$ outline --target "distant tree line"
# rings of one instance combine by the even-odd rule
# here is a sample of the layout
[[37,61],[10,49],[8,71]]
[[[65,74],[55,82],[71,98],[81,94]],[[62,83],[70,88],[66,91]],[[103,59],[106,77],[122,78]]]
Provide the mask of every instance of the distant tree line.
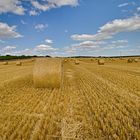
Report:
[[[21,59],[27,59],[35,57],[39,57],[37,55],[31,56],[24,56],[26,55],[16,56],[11,55],[1,56],[0,54],[0,61],[4,60],[8,60]],[[48,55],[47,55],[44,57],[52,57]],[[41,56],[40,55],[40,57],[41,57]]]
[[72,56],[67,58],[120,58],[133,57],[140,57],[140,55],[133,55],[129,56]]
[[[37,57],[47,57],[49,58],[52,57],[48,55],[44,56],[39,56],[35,55],[31,56],[22,55],[20,56],[8,55],[4,56],[0,55],[0,61],[4,60],[8,60],[21,59],[27,59]],[[140,55],[134,55],[132,56],[96,56],[98,57],[92,56],[76,56],[66,57],[69,58],[118,58],[133,57],[140,57]],[[60,58],[58,57],[57,57],[55,58]]]

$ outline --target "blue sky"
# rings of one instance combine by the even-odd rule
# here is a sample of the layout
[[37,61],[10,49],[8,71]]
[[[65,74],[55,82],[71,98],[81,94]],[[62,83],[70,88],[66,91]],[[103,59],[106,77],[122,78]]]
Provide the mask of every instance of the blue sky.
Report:
[[14,55],[44,55],[61,56],[84,55],[102,56],[104,55],[109,56],[122,54],[123,55],[140,55],[140,0],[73,0],[4,0],[6,1],[0,0],[0,54],[3,55],[9,54]]

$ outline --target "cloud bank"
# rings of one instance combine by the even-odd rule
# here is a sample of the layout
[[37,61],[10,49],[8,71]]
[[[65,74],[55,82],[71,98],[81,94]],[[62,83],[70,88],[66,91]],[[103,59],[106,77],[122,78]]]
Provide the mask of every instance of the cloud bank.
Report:
[[116,19],[111,22],[110,22],[99,28],[98,32],[97,33],[93,35],[89,34],[84,34],[78,35],[80,34],[75,34],[71,36],[72,39],[78,41],[90,40],[94,40],[96,41],[108,39],[113,38],[113,36],[120,33],[125,32],[140,31],[140,16],[135,16],[125,19]]
[[15,25],[13,26],[9,26],[8,24],[1,22],[0,23],[0,39],[14,38],[18,38],[23,36],[19,34],[16,30],[16,26]]

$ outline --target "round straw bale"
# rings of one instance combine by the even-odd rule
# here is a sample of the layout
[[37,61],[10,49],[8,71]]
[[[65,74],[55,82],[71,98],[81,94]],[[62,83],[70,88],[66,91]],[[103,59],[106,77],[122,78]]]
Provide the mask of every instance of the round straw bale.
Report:
[[36,61],[34,60],[36,59],[31,59],[32,62]]
[[104,65],[105,63],[106,62],[102,59],[99,59],[98,61],[98,65]]
[[6,62],[3,62],[3,65],[8,65],[8,64],[7,60]]
[[16,66],[21,66],[22,64],[22,62],[18,61],[17,63],[16,61]]
[[128,63],[132,63],[133,61],[133,59],[129,58],[127,61]]
[[80,64],[78,60],[75,60],[75,64],[78,65]]
[[138,59],[134,59],[134,62],[138,62]]
[[59,88],[61,85],[61,78],[62,66],[61,59],[45,58],[39,58],[41,59],[37,59],[34,65],[33,74],[33,79],[34,87],[39,88]]
[[66,59],[64,59],[64,62],[68,62],[68,60]]

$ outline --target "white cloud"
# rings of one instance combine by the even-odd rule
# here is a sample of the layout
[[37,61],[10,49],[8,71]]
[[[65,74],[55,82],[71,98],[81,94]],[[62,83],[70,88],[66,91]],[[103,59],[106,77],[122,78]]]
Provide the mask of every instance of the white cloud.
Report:
[[36,26],[35,24],[35,29],[41,31],[48,27],[48,25],[46,24],[37,24]]
[[17,46],[7,46],[2,49],[5,51],[11,51],[17,48],[15,47]]
[[129,49],[125,50],[127,49],[123,49],[120,51],[124,54],[122,55],[133,55],[131,54],[139,55],[140,51],[140,49],[136,48],[137,49]]
[[21,20],[21,23],[24,25],[28,24],[23,20]]
[[128,40],[116,40],[118,41],[113,41],[110,43],[115,44],[127,44],[128,42]]
[[79,35],[80,34],[75,34],[71,36],[72,39],[77,41],[90,40],[94,40],[94,36],[96,35],[83,34]]
[[65,33],[68,33],[68,30],[66,28]]
[[0,49],[0,54],[4,55],[8,55],[12,54],[12,53],[16,48],[16,46],[6,46]]
[[16,38],[23,37],[18,33],[16,31],[16,26],[9,26],[8,24],[0,22],[0,39],[12,38]]
[[130,2],[128,3],[123,3],[118,5],[119,8],[124,7],[130,5],[136,5],[136,3],[134,2]]
[[117,40],[113,41],[112,40],[109,44],[108,42],[107,48],[110,49],[124,48],[126,48],[128,44],[128,40]]
[[20,15],[24,15],[25,13],[25,9],[22,7],[21,2],[20,0],[0,0],[0,14],[3,13],[11,12],[12,13]]
[[119,19],[113,20],[113,21],[108,23],[101,27],[99,29],[97,33],[97,34],[94,35],[84,34],[81,35],[75,34],[70,37],[74,40],[82,41],[87,40],[96,40],[94,41],[109,39],[113,37],[115,35],[122,32],[129,32],[136,31],[140,31],[140,16],[135,16],[125,19]]
[[88,48],[86,49],[95,48],[100,47],[98,46],[106,43],[104,42],[97,42],[89,41],[85,41],[77,44],[73,44],[72,47],[81,48],[86,48],[84,49]]
[[[41,1],[35,0],[0,0],[0,14],[5,13],[13,13],[19,15],[24,15],[26,10],[27,11],[28,11],[30,16],[34,16],[40,14],[35,10],[38,9],[36,10],[46,11],[53,8],[58,8],[62,6],[72,6],[74,7],[78,5],[78,0],[39,0]],[[29,9],[25,9],[24,5],[22,4],[25,2],[30,2],[32,4],[33,8]],[[31,10],[32,9],[34,10]]]
[[38,15],[40,13],[36,12],[38,11],[33,10],[29,11],[29,15],[32,16]]
[[47,0],[49,4],[52,4],[58,6],[58,7],[66,5],[75,6],[79,5],[78,4],[78,0]]
[[129,3],[121,3],[123,4],[119,4],[118,7],[123,7],[129,5]]
[[11,49],[10,51],[5,51],[1,53],[4,55],[19,55],[17,56],[22,55],[34,55],[33,52],[33,50],[31,49],[27,49],[29,48],[22,50]]
[[69,54],[74,53],[81,52],[79,53],[84,52],[86,53],[88,51],[97,51],[101,50],[101,46],[106,44],[106,42],[100,41],[96,42],[92,41],[85,41],[80,43],[74,44],[73,44],[69,47],[66,48],[66,53],[71,53]]
[[100,41],[85,41],[80,43],[74,44],[72,44],[69,48],[68,46],[65,50],[66,53],[73,54],[85,54],[93,52],[93,53],[100,52],[107,50],[114,50],[119,49],[126,48],[128,44],[128,41],[126,40],[115,40],[113,41],[108,42]]
[[4,43],[6,42],[0,39],[0,43]]
[[32,5],[36,8],[43,11],[46,11],[50,9],[50,6],[47,4],[41,4],[37,1],[32,1]]
[[73,54],[77,52],[77,49],[72,47],[68,48],[67,48],[65,52],[68,53]]
[[45,42],[49,44],[52,44],[53,42],[54,41],[50,39],[46,39]]
[[32,5],[36,8],[43,11],[46,11],[50,9],[59,7],[64,6],[69,6],[67,5],[72,6],[73,6],[73,7],[78,5],[78,0],[44,0],[44,4],[41,4],[37,1],[32,1]]
[[36,46],[35,51],[55,51],[56,49],[49,45],[43,44]]
[[140,11],[140,7],[139,8],[138,6],[137,11]]

